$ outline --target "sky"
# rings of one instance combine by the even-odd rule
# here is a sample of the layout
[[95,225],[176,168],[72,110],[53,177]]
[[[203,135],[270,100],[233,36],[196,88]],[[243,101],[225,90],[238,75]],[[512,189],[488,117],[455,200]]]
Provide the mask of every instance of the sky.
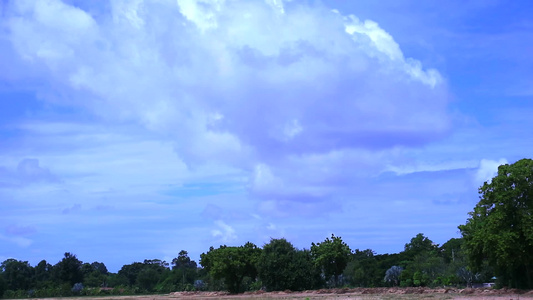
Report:
[[117,272],[123,265],[154,258],[170,261],[183,249],[195,260],[211,246],[240,246],[249,241],[261,247],[272,238],[285,238],[301,249],[336,234],[353,249],[371,249],[379,253],[399,253],[414,235],[422,233],[438,244],[461,236],[456,226],[463,224],[479,199],[478,187],[495,175],[498,165],[533,157],[533,3],[528,0],[501,1],[327,0],[120,0],[98,1],[66,0],[0,0],[0,262],[10,257],[36,264],[43,259],[54,265],[69,251],[85,262],[103,261],[110,271]]

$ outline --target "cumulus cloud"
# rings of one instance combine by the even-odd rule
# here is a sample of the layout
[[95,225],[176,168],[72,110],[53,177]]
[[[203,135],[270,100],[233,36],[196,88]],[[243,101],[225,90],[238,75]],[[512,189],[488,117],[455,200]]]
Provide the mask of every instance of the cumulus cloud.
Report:
[[[382,158],[394,156],[394,148],[420,146],[447,133],[449,120],[446,110],[448,99],[445,83],[437,71],[423,68],[417,60],[405,57],[393,37],[376,22],[343,15],[326,7],[274,0],[262,1],[210,1],[200,0],[132,1],[114,0],[105,14],[96,16],[83,9],[57,0],[38,1],[20,0],[8,4],[5,21],[10,41],[31,72],[45,75],[53,89],[42,92],[45,101],[86,108],[110,122],[135,122],[173,141],[178,154],[188,166],[213,161],[237,167],[251,174],[250,196],[262,200],[264,208],[286,207],[292,209],[305,201],[323,203],[344,180],[344,186],[366,166],[372,166],[371,170],[383,168],[387,162]],[[320,204],[308,210],[324,207]]]
[[502,158],[498,160],[482,159],[479,164],[479,168],[477,170],[475,174],[475,177],[476,183],[481,184],[485,182],[489,182],[489,184],[491,180],[496,174],[497,176],[498,168],[501,165],[509,163],[506,159]]
[[218,227],[217,228],[212,230],[211,232],[213,237],[217,238],[223,243],[228,243],[235,242],[237,239],[236,231],[233,227],[229,225],[225,222],[221,220],[217,220],[214,224]]

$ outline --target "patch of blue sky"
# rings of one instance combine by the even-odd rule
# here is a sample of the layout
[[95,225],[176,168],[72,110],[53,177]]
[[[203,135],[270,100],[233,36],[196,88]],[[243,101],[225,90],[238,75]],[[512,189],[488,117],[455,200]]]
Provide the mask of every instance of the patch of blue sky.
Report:
[[176,186],[170,187],[162,192],[162,194],[169,196],[180,198],[192,198],[209,196],[227,194],[246,194],[246,187],[240,182],[230,181],[228,182],[211,182],[187,183],[180,186]]

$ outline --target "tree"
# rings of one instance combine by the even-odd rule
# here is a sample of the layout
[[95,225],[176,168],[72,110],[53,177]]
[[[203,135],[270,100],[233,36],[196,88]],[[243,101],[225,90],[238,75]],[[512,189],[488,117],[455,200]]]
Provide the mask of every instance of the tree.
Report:
[[1,271],[0,274],[0,298],[2,298],[4,293],[7,289],[7,284],[6,284],[4,279],[2,275],[3,275]]
[[241,286],[244,278],[249,276],[252,280],[256,280],[257,275],[256,263],[262,250],[252,243],[248,242],[244,246],[234,247],[221,246],[217,249],[212,248],[206,253],[202,253],[200,263],[215,279],[223,279],[227,290],[232,293],[237,293],[242,291]]
[[533,288],[533,159],[522,159],[511,165],[507,164],[499,166],[497,175],[489,182],[485,182],[479,189],[480,200],[469,215],[466,224],[459,227],[464,240],[464,247],[473,272],[479,271],[486,259],[490,267],[492,267],[500,283],[509,287],[522,288]]
[[26,290],[30,287],[31,283],[31,279],[33,276],[33,269],[27,261],[19,261],[15,259],[7,259],[0,265],[6,285],[8,290]]
[[73,253],[66,252],[63,259],[54,266],[54,271],[58,279],[64,283],[68,283],[72,286],[76,283],[81,283],[83,280],[83,274],[81,269],[82,263],[81,261],[77,259],[76,255],[72,254]]
[[399,284],[400,276],[403,270],[401,267],[397,266],[393,266],[387,270],[384,279],[384,281],[389,283],[393,285],[393,286],[397,286]]
[[313,264],[310,252],[305,250],[300,251],[295,248],[291,243],[284,239],[272,239],[269,243],[264,246],[258,262],[258,274],[263,284],[268,291],[293,290],[300,290],[316,288],[320,283],[319,273]]
[[405,244],[404,252],[408,259],[411,259],[417,255],[424,253],[436,254],[438,249],[438,245],[434,244],[430,239],[426,237],[421,232],[414,237],[410,241],[410,243]]
[[34,268],[34,283],[36,288],[42,288],[47,285],[51,284],[51,275],[52,265],[51,265],[45,260],[41,260]]
[[351,256],[351,260],[347,265],[343,273],[349,281],[351,285],[362,287],[374,287],[380,285],[382,280],[383,272],[379,272],[378,263],[375,256],[375,252],[370,249],[362,250],[356,249]]
[[162,283],[158,287],[159,290],[170,291],[177,291],[190,290],[194,289],[194,283],[197,278],[197,265],[195,261],[190,259],[187,251],[181,250],[178,255],[178,257],[174,258],[171,263],[172,265],[172,270],[166,277]]
[[419,233],[406,244],[403,252],[402,253],[404,260],[401,264],[405,267],[405,271],[401,278],[401,285],[408,286],[412,285],[417,286],[438,285],[441,280],[446,268],[443,258],[439,254],[439,246],[421,233]]
[[118,271],[118,276],[121,277],[126,278],[129,286],[134,286],[136,282],[137,278],[137,277],[140,272],[144,267],[144,264],[139,262],[134,262],[134,263],[126,265],[122,265],[124,266]]
[[332,233],[331,239],[327,238],[324,242],[316,244],[312,243],[311,249],[311,253],[317,266],[322,270],[327,280],[334,278],[334,285],[337,286],[339,277],[343,272],[347,265],[350,259],[351,251],[348,245],[342,241],[342,237],[335,237]]

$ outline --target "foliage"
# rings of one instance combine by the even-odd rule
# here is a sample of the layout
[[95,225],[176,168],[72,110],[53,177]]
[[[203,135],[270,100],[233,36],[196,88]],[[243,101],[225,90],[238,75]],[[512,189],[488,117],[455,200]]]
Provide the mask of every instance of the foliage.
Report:
[[0,274],[0,299],[1,298],[3,297],[4,293],[7,289],[7,286],[3,277],[4,276],[1,276],[3,274]]
[[29,289],[33,275],[33,271],[30,265],[27,261],[20,261],[13,259],[6,259],[0,266],[6,286],[6,290],[25,290]]
[[414,237],[410,241],[410,243],[405,244],[404,252],[408,258],[413,258],[418,255],[427,253],[436,254],[437,250],[438,250],[438,246],[432,242],[429,238],[425,237],[421,232]]
[[400,281],[400,276],[403,270],[401,267],[397,266],[393,266],[387,270],[385,274],[384,281],[389,283],[393,285],[394,286],[398,286],[398,285]]
[[320,282],[318,270],[315,268],[309,251],[298,251],[291,243],[284,239],[272,239],[269,243],[264,246],[258,262],[258,270],[260,279],[268,291],[295,290],[301,290],[315,288]]
[[381,282],[380,278],[383,273],[379,271],[379,264],[376,258],[376,253],[370,249],[362,250],[356,249],[353,253],[344,271],[343,274],[347,279],[350,285],[358,287],[372,287],[379,286]]
[[511,165],[507,164],[499,166],[497,175],[490,182],[486,182],[479,188],[480,200],[469,215],[467,223],[458,227],[463,235],[465,249],[473,272],[480,271],[485,260],[492,266],[497,277],[503,285],[516,288],[533,288],[533,159],[522,159]]
[[316,264],[322,271],[326,278],[328,280],[333,277],[335,286],[338,286],[338,279],[346,267],[350,259],[351,251],[348,245],[342,241],[341,237],[335,237],[332,233],[331,239],[327,238],[321,243],[312,243],[311,249],[311,253]]
[[166,280],[166,284],[175,287],[172,289],[182,291],[187,290],[191,290],[194,286],[194,282],[197,278],[197,263],[188,256],[188,252],[184,250],[181,250],[178,255],[178,257],[172,260],[172,274],[169,275]]
[[215,279],[223,279],[227,290],[232,293],[242,292],[241,287],[244,277],[249,277],[255,280],[257,276],[257,272],[256,265],[262,250],[252,243],[248,242],[244,246],[234,247],[221,246],[217,249],[212,248],[206,253],[202,253],[200,263]]
[[139,262],[135,262],[133,263],[128,265],[124,265],[118,272],[118,276],[122,277],[126,279],[128,285],[131,286],[135,285],[139,272],[144,268],[144,264]]
[[81,294],[80,293],[84,288],[83,284],[81,283],[75,283],[72,288],[71,290],[73,294],[77,295]]
[[72,254],[73,253],[66,252],[63,259],[53,268],[54,272],[57,279],[64,283],[69,283],[71,287],[74,283],[83,282],[83,274],[81,270],[82,262],[77,259],[76,255]]

